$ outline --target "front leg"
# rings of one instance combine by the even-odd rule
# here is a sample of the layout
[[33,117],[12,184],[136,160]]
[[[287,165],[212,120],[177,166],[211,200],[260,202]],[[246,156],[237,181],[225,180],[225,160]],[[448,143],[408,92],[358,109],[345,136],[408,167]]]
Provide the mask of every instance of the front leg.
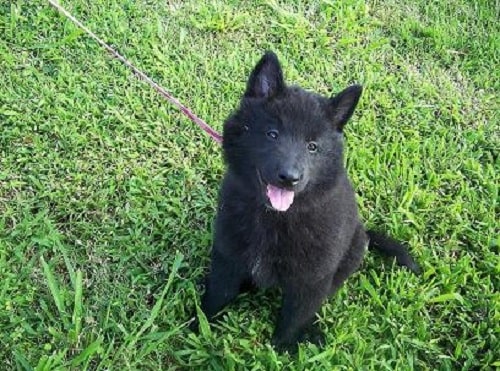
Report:
[[211,319],[222,309],[240,293],[240,291],[248,285],[249,276],[245,268],[241,262],[236,259],[224,256],[215,250],[212,255],[211,270],[206,279],[206,285],[205,292],[201,301],[201,308],[209,320]]
[[273,345],[280,350],[294,350],[299,342],[307,339],[308,333],[312,330],[315,314],[319,309],[324,300],[328,295],[332,277],[328,276],[320,281],[312,284],[291,285],[283,290],[282,306],[273,337]]

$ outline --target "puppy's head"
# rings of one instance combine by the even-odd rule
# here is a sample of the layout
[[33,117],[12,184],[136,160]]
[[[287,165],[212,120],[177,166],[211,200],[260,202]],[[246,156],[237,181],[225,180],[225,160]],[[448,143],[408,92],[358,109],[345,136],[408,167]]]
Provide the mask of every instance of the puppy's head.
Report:
[[248,79],[247,86],[239,107],[227,120],[224,125],[223,144],[225,158],[231,172],[244,180],[244,184],[259,194],[264,205],[272,209],[283,212],[288,210],[296,199],[334,184],[338,171],[342,166],[342,129],[353,113],[362,92],[361,86],[357,85],[350,86],[334,97],[328,98],[304,90],[295,86],[287,86],[284,81],[283,74],[278,58],[273,52],[267,52],[257,64]]

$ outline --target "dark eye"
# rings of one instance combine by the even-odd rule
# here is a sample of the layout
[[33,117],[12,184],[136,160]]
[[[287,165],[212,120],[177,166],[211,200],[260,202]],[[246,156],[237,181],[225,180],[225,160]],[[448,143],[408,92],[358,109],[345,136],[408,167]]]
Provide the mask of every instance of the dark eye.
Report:
[[312,141],[307,144],[307,148],[309,152],[313,153],[317,151],[318,147],[316,142],[315,142]]
[[276,140],[278,138],[279,134],[277,130],[270,130],[265,134],[270,138]]

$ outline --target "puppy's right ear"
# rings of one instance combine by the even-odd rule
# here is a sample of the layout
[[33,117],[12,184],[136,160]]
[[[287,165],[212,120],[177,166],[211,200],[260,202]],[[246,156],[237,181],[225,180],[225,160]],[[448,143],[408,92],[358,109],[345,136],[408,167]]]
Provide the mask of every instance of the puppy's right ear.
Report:
[[275,96],[284,89],[284,84],[283,73],[277,55],[268,50],[258,63],[252,72],[247,83],[247,87],[244,96],[252,98],[270,98]]
[[336,128],[341,132],[343,128],[352,115],[357,105],[362,93],[362,85],[352,85],[345,89],[334,97],[330,98],[329,102],[329,106],[330,116]]

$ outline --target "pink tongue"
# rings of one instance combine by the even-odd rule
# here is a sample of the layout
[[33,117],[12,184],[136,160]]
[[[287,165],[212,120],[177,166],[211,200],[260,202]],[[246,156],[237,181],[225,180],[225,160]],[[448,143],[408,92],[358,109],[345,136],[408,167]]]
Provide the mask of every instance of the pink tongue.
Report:
[[272,185],[267,185],[267,195],[270,201],[273,208],[279,211],[286,211],[290,207],[293,202],[294,196],[294,192],[279,188]]

